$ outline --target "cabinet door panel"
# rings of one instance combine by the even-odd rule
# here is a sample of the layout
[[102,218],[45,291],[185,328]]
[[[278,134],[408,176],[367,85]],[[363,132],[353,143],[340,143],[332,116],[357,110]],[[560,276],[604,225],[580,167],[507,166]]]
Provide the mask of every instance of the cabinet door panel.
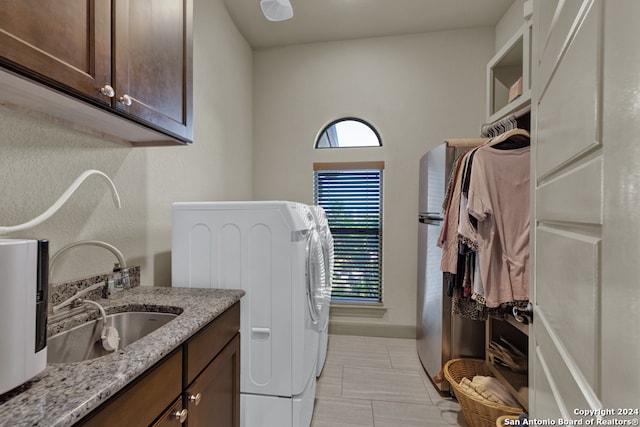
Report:
[[44,82],[49,85],[84,95],[103,103],[109,104],[111,100],[100,93],[100,88],[111,83],[110,0],[68,0],[61,2],[54,0],[3,0],[0,12],[0,62],[11,69]]
[[[188,404],[188,427],[219,427],[239,426],[240,406],[240,341],[238,333],[186,391]],[[196,404],[190,397],[200,395],[200,401]]]
[[[188,139],[192,138],[191,120],[192,54],[192,0],[115,0],[115,71],[116,108],[134,117],[159,127],[175,135]],[[124,94],[131,98],[131,106],[119,101]]]
[[186,378],[186,384],[191,383],[210,362],[212,358],[216,356],[238,332],[240,328],[240,303],[238,302],[217,318],[212,323],[205,327],[195,336],[188,342]]
[[81,421],[79,425],[84,425],[94,427],[109,427],[123,425],[131,426],[138,425],[149,425],[181,394],[182,372],[182,361],[183,355],[182,350],[178,350],[160,362],[148,371],[139,379],[113,397],[91,414]]

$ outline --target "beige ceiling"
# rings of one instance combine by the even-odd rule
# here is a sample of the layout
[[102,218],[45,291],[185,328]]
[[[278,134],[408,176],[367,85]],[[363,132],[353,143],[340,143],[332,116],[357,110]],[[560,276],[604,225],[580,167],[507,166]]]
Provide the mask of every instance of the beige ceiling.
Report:
[[293,19],[280,22],[269,22],[263,16],[259,4],[260,0],[224,0],[232,18],[240,31],[254,49],[258,49],[284,45],[414,33],[483,26],[494,26],[515,0],[290,0],[294,11]]

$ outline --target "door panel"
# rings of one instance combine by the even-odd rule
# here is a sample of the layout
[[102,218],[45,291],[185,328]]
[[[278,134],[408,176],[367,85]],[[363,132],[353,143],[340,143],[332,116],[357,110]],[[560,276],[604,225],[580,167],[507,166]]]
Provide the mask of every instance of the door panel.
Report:
[[[546,374],[548,382],[553,385],[551,398],[555,401],[561,412],[562,418],[569,419],[576,418],[573,412],[575,408],[583,409],[594,408],[591,401],[592,393],[588,392],[589,387],[579,370],[568,353],[568,349],[558,336],[554,334],[548,325],[543,314],[538,313],[534,323],[539,326],[536,331],[537,355],[542,354],[547,370]],[[539,395],[537,396],[535,409],[541,402],[546,406],[551,406],[552,402],[542,402]],[[547,418],[547,414],[540,412],[534,412],[534,418]],[[537,384],[533,390],[537,393]]]
[[69,90],[108,105],[111,100],[100,93],[100,88],[107,84],[111,84],[111,50],[110,37],[111,13],[109,0],[67,0],[63,2],[52,0],[3,0],[0,12],[0,60],[9,67],[29,76],[45,82],[49,85]]
[[[565,175],[541,185],[537,190],[537,196],[536,213],[538,221],[561,221],[588,224],[602,224],[602,187],[601,183],[602,167],[602,158],[599,157],[570,171]],[[570,204],[565,201],[571,200]]]
[[[547,0],[536,0],[534,12],[534,49],[536,53],[532,97],[533,133],[532,137],[533,193],[532,242],[534,322],[530,330],[530,347],[536,356],[530,362],[530,416],[537,418],[576,418],[575,409],[613,409],[616,413],[603,419],[620,425],[622,420],[636,424],[639,415],[635,412],[640,400],[640,370],[636,369],[640,355],[640,285],[640,249],[638,244],[640,201],[640,132],[638,83],[640,74],[640,51],[636,46],[640,33],[640,2],[629,0],[612,1],[584,0],[576,9],[574,1],[557,2],[572,7],[573,21],[569,26],[562,10],[549,13]],[[632,415],[618,414],[615,409],[632,408]],[[554,46],[562,46],[560,55],[552,53]],[[584,196],[589,187],[594,192],[588,200]],[[594,205],[599,199],[601,204],[599,216]],[[577,194],[579,201],[574,203],[572,194]],[[564,204],[559,208],[552,208],[553,203]],[[547,33],[552,35],[546,45]]]
[[240,338],[237,334],[189,387],[186,391],[188,411],[188,427],[238,427],[240,423],[240,388],[239,384],[240,368]]
[[574,409],[601,409],[601,368],[598,362],[601,352],[600,309],[601,271],[603,148],[600,141],[601,117],[601,35],[602,3],[597,0],[570,0],[554,2],[558,9],[551,12],[549,0],[539,0],[534,11],[534,51],[540,56],[534,59],[532,102],[534,122],[532,140],[532,167],[534,183],[532,244],[534,268],[531,296],[534,307],[534,321],[530,330],[530,354],[536,354],[530,364],[530,411],[533,418],[546,419],[550,417],[575,419]]
[[[537,397],[535,407],[532,400],[529,406],[531,415],[538,414],[550,419],[558,419],[562,417],[560,409],[554,395],[558,394],[554,389],[550,383],[551,376],[544,357],[541,353],[540,348],[536,348],[536,356],[533,360],[533,367],[530,367],[535,375],[530,381],[530,390],[534,390]],[[532,355],[533,351],[528,354]]]
[[447,361],[450,355],[449,348],[443,349],[443,337],[448,337],[450,332],[450,318],[443,318],[443,304],[450,308],[449,298],[443,295],[443,276],[440,270],[440,264],[442,251],[437,245],[438,237],[442,226],[441,222],[435,222],[431,224],[419,223],[419,236],[420,244],[419,261],[420,265],[418,274],[420,275],[418,293],[419,297],[418,310],[418,333],[417,340],[418,354],[427,373],[432,377],[436,376],[443,367],[443,357]]
[[544,315],[549,327],[566,347],[569,355],[588,381],[591,387],[595,387],[596,375],[594,356],[597,350],[598,317],[594,316],[599,285],[599,276],[598,261],[600,257],[600,239],[571,232],[544,227],[539,227],[537,233],[537,244],[542,250],[538,251],[536,267],[537,282],[545,286],[539,286],[536,298],[540,314]]
[[536,79],[542,92],[546,87],[554,70],[565,51],[569,39],[567,35],[574,31],[575,19],[584,3],[584,0],[547,0],[540,2],[538,14],[540,19],[545,21],[540,21],[539,30],[539,36],[540,40],[539,47],[539,58],[537,62],[539,66]]
[[[599,127],[598,80],[600,76],[598,62],[598,22],[599,14],[593,8],[583,23],[549,83],[548,88],[544,93],[540,94],[542,102],[538,105],[538,151],[537,162],[539,179],[555,170],[564,163],[593,148],[599,144],[597,131]],[[542,62],[541,67],[546,63]]]
[[154,0],[115,0],[115,79],[116,101],[126,94],[132,99],[131,106],[117,101],[115,107],[122,111],[161,127],[178,136],[191,139],[192,101],[191,97],[192,75],[191,67],[192,45],[191,29],[192,25],[191,0],[165,0],[161,2]]

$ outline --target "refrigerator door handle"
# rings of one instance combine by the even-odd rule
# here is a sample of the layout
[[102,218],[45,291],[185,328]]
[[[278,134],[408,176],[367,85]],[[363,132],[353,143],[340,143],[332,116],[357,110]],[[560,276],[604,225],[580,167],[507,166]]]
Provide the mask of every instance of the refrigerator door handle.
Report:
[[431,225],[440,225],[442,221],[442,218],[437,217],[437,218],[424,217],[420,217],[419,220],[419,222],[424,224]]

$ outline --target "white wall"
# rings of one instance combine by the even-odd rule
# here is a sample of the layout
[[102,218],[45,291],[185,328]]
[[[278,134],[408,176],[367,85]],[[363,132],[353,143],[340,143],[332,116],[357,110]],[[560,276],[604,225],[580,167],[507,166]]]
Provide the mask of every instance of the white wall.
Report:
[[497,24],[495,28],[495,52],[499,51],[506,43],[520,28],[525,21],[523,17],[525,0],[514,0],[513,4],[509,8]]
[[[415,330],[417,251],[417,202],[419,157],[427,150],[442,142],[445,138],[478,136],[484,115],[486,66],[494,51],[494,28],[464,30],[293,46],[258,51],[254,52],[254,135],[253,186],[255,199],[285,199],[312,203],[312,163],[318,161],[385,160],[384,183],[384,232],[383,242],[384,305],[388,310],[384,318],[352,317],[331,318],[334,325],[374,325],[374,333],[412,336]],[[380,148],[357,148],[337,150],[313,150],[315,137],[326,124],[343,116],[356,116],[371,122],[380,133],[384,146]]]
[[[130,148],[65,128],[56,123],[34,118],[0,105],[0,169],[2,173],[0,184],[0,225],[13,225],[29,220],[49,207],[82,171],[92,168],[104,171],[114,180],[122,199],[122,209],[118,211],[113,206],[107,187],[95,176],[86,181],[64,207],[46,223],[29,231],[14,234],[10,237],[37,237],[49,239],[52,253],[70,242],[87,239],[99,239],[112,243],[122,250],[129,265],[141,265],[143,285],[170,285],[170,258],[171,202],[189,200],[244,199],[252,197],[252,51],[229,17],[221,0],[194,0],[194,145],[189,147]],[[55,281],[108,271],[115,260],[108,252],[97,248],[70,251],[61,261],[54,276]]]

